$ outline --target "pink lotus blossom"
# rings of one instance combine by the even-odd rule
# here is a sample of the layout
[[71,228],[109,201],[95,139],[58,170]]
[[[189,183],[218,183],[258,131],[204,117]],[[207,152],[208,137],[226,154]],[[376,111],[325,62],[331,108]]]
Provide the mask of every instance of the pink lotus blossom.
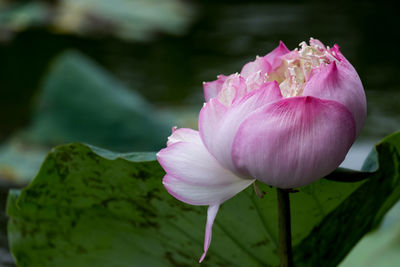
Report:
[[268,54],[244,65],[241,72],[227,76],[220,75],[216,81],[204,82],[204,93],[206,102],[199,115],[199,131],[184,128],[174,129],[165,148],[158,153],[158,160],[166,172],[163,183],[168,192],[179,200],[194,205],[209,205],[203,254],[200,263],[204,258],[210,244],[213,223],[219,207],[222,203],[258,180],[268,185],[280,188],[292,188],[307,185],[325,176],[337,168],[360,132],[366,119],[366,99],[363,87],[357,72],[339,50],[339,46],[327,47],[318,40],[311,38],[309,45],[302,41],[299,48],[291,51],[281,42],[279,46]]

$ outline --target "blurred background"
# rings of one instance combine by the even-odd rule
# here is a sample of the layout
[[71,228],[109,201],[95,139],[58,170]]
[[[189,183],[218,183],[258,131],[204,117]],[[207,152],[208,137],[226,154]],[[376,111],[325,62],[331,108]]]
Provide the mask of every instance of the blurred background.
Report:
[[[4,209],[7,192],[10,187],[23,187],[34,177],[47,152],[54,146],[74,141],[85,142],[115,151],[156,151],[163,147],[173,125],[196,128],[198,112],[203,104],[202,82],[214,80],[218,74],[228,74],[240,71],[242,65],[260,55],[264,55],[277,46],[282,39],[289,49],[293,49],[302,41],[314,37],[329,45],[339,44],[342,52],[357,69],[366,90],[368,105],[368,119],[364,129],[342,166],[360,170],[365,158],[375,143],[387,135],[400,129],[400,69],[397,43],[399,23],[396,7],[382,1],[336,1],[332,2],[300,1],[124,0],[68,0],[24,1],[0,0],[0,187],[1,193],[0,230],[0,266],[13,266],[11,257],[8,253]],[[362,266],[368,259],[368,251],[378,251],[395,242],[400,249],[400,204],[389,213],[380,230],[364,238],[344,262],[342,266]]]

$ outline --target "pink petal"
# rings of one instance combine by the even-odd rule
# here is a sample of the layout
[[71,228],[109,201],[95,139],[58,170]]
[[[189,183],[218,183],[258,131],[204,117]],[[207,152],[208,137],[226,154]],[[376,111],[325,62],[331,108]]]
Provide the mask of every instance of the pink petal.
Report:
[[282,61],[280,58],[283,55],[290,52],[290,51],[285,45],[282,41],[281,41],[278,47],[276,48],[265,56],[263,57],[257,57],[255,61],[250,62],[245,65],[244,66],[241,71],[241,75],[246,78],[250,77],[253,74],[259,71],[261,71],[261,75],[264,76],[265,74],[270,72],[276,68],[279,67]]
[[[340,51],[340,49],[339,45],[335,44],[330,50],[331,52],[335,57],[336,58],[340,61],[345,61],[349,62],[347,60]],[[350,62],[349,64],[351,65]]]
[[234,102],[242,98],[247,92],[247,87],[246,82],[244,78],[238,74],[232,74],[227,78],[222,86],[222,88],[219,92],[217,96],[218,100],[223,104],[226,106],[230,106]]
[[219,75],[217,78],[217,80],[209,82],[203,82],[203,87],[205,100],[206,102],[210,99],[217,96],[221,89],[223,84],[228,77],[224,75]]
[[167,146],[169,146],[175,143],[180,142],[201,142],[198,131],[193,130],[188,128],[182,128],[178,129],[175,127],[174,126],[171,136],[168,137]]
[[[241,179],[241,178],[231,181],[225,183],[221,182],[218,184],[214,181],[209,180],[209,185],[203,180],[198,183],[194,182],[192,183],[187,181],[187,179],[183,179],[166,174],[163,179],[163,185],[170,194],[180,201],[193,205],[215,205],[220,204],[231,198],[249,186],[255,180],[251,179]],[[209,174],[207,173],[202,173],[206,178]]]
[[348,108],[354,117],[356,124],[356,135],[358,136],[364,124],[366,117],[366,96],[360,79],[357,73],[347,60],[344,60],[337,63],[333,62],[316,73],[312,77],[305,85],[303,96],[314,96],[323,99],[336,101],[342,104]]
[[157,159],[167,174],[165,176],[163,180],[163,184],[171,195],[184,202],[194,205],[210,205],[219,204],[230,198],[251,184],[252,179],[243,179],[234,174],[230,171],[222,167],[206,149],[197,134],[197,140],[189,142],[177,142],[160,151],[157,155]]
[[198,121],[200,135],[203,142],[209,151],[212,153],[213,152],[209,150],[212,144],[212,141],[216,133],[218,127],[222,122],[226,112],[227,112],[228,108],[219,102],[219,99],[213,98],[204,105],[200,112]]
[[253,74],[259,71],[261,72],[261,75],[265,75],[263,74],[268,73],[272,70],[272,68],[269,62],[264,59],[264,57],[261,57],[257,56],[255,60],[244,65],[241,71],[241,75],[246,78],[250,77]]
[[201,257],[199,261],[200,264],[204,259],[205,257],[211,242],[212,234],[212,227],[217,213],[219,208],[219,205],[211,205],[213,206],[209,206],[207,214],[207,220],[205,234],[204,248],[204,252]]
[[247,90],[248,92],[259,89],[265,82],[265,76],[261,75],[261,71],[258,71],[254,73],[247,77],[246,82],[247,86]]
[[280,41],[279,46],[276,48],[271,52],[264,57],[265,60],[271,64],[272,70],[274,70],[281,65],[282,61],[281,56],[282,56],[290,52],[290,51],[282,41]]
[[163,177],[163,184],[169,193],[179,200],[194,205],[209,205],[207,219],[204,246],[204,252],[200,259],[200,263],[204,259],[211,242],[212,228],[218,210],[221,203],[232,197],[253,183],[254,179],[242,179],[220,165],[215,159],[207,150],[201,141],[198,132],[190,129],[174,129],[170,138],[168,147],[160,151],[157,155],[157,159],[167,174]]
[[326,50],[326,48],[324,44],[319,40],[318,39],[310,38],[310,42],[309,42],[311,46],[315,46],[319,48],[321,50]]
[[292,188],[306,185],[330,173],[343,161],[346,154],[355,139],[355,122],[349,110],[343,105],[337,102],[310,97],[291,97],[269,104],[250,115],[240,126],[234,139],[232,150],[232,157],[236,168],[269,185],[281,188]]
[[233,139],[238,128],[242,121],[246,119],[246,117],[257,109],[271,102],[281,99],[282,96],[278,85],[276,81],[264,84],[263,83],[262,87],[249,93],[237,102],[236,102],[228,109],[217,100],[219,99],[211,99],[202,109],[199,116],[199,131],[204,144],[210,152],[224,167],[236,172],[231,156],[231,150]]

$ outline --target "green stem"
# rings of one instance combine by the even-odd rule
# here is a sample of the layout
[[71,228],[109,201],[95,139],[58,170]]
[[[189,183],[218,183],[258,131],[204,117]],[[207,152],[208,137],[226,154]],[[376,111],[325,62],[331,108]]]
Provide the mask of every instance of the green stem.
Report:
[[290,211],[290,207],[289,192],[286,190],[277,188],[278,208],[279,232],[279,252],[281,267],[293,267],[292,243],[291,242],[291,226]]

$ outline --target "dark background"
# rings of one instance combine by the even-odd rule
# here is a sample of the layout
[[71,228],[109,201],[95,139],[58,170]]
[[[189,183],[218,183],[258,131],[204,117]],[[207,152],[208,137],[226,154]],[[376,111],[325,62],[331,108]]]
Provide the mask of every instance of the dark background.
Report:
[[[194,11],[193,18],[186,31],[181,35],[175,36],[155,32],[151,40],[144,42],[126,41],[110,36],[77,36],[73,34],[58,35],[45,26],[34,26],[7,39],[0,43],[0,140],[4,140],[12,131],[28,122],[32,98],[38,90],[42,78],[52,58],[64,50],[73,48],[81,51],[105,67],[130,87],[138,91],[150,101],[159,105],[198,105],[201,100],[201,82],[215,79],[216,75],[222,73],[229,74],[240,70],[241,66],[258,55],[266,54],[282,40],[292,50],[303,40],[307,40],[311,37],[318,38],[327,45],[339,44],[343,53],[357,69],[367,91],[377,91],[381,94],[389,95],[399,87],[400,56],[397,44],[399,24],[396,7],[382,1],[331,1],[327,2],[309,1],[189,1]],[[390,112],[391,108],[381,105]]]

